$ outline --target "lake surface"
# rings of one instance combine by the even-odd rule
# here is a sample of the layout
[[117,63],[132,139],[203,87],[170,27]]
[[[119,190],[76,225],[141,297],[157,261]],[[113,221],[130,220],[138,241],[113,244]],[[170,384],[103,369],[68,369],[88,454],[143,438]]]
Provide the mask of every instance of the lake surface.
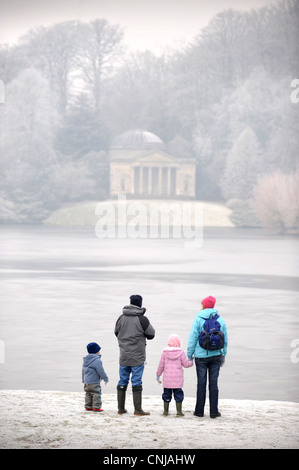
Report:
[[[1,267],[0,316],[0,389],[30,389],[82,391],[81,376],[82,357],[86,354],[86,344],[93,340],[101,344],[103,364],[110,380],[102,393],[115,393],[118,377],[118,346],[114,331],[115,322],[133,293],[142,294],[147,315],[156,331],[156,339],[147,343],[147,358],[143,384],[145,394],[161,395],[162,389],[154,378],[162,350],[167,344],[167,338],[172,333],[180,334],[185,351],[192,323],[199,309],[202,298],[212,294],[217,300],[216,306],[227,324],[229,339],[228,355],[219,377],[220,398],[299,401],[299,267],[298,238],[289,236],[270,236],[260,231],[217,228],[204,229],[203,245],[199,248],[187,248],[182,239],[98,239],[93,228],[38,226],[0,226]],[[193,367],[185,370],[184,392],[186,396],[196,396],[196,371]],[[297,351],[290,343],[298,338]]]

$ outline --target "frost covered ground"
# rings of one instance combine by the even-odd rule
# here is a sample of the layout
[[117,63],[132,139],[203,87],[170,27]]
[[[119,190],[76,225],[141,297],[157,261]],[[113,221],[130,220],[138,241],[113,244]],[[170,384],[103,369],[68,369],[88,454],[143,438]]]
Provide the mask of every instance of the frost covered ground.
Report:
[[143,409],[152,412],[150,416],[138,417],[133,414],[132,395],[128,393],[126,408],[129,412],[125,415],[117,415],[116,395],[103,393],[103,413],[85,412],[84,407],[84,393],[75,392],[7,390],[0,390],[0,422],[1,428],[0,449],[195,449],[212,448],[235,449],[299,449],[299,403],[272,401],[260,401],[221,399],[219,408],[222,414],[221,418],[211,419],[207,408],[203,419],[193,416],[194,398],[186,397],[183,404],[184,417],[176,417],[174,401],[170,406],[170,414],[167,418],[162,415],[162,401],[160,396],[144,396]]

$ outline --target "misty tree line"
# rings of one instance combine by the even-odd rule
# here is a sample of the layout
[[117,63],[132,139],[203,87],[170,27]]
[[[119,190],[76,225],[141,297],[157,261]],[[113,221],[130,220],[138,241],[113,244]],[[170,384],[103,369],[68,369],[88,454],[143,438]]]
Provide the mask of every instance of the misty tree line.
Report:
[[13,46],[0,45],[0,78],[5,82],[5,104],[0,104],[0,166],[0,220],[4,222],[39,222],[63,203],[104,199],[109,196],[109,145],[115,136],[132,128],[143,128],[155,133],[165,142],[169,153],[181,157],[195,157],[197,164],[197,199],[224,201],[231,207],[234,223],[243,226],[263,224],[268,227],[294,228],[299,226],[298,178],[298,119],[299,105],[291,101],[291,82],[296,77],[299,52],[299,1],[284,0],[275,5],[245,12],[226,10],[216,15],[191,43],[178,49],[170,49],[158,56],[148,51],[133,53],[124,46],[124,33],[120,25],[113,25],[103,18],[89,22],[69,21],[31,30]]

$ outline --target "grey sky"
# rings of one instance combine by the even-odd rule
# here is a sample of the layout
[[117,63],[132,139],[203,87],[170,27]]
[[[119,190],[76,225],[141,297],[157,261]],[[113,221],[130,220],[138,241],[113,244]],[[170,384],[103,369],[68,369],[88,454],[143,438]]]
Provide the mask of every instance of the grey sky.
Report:
[[181,41],[191,40],[199,31],[218,12],[230,8],[242,10],[246,9],[257,8],[278,2],[275,0],[50,0],[0,0],[0,43],[11,43],[16,42],[19,36],[26,33],[29,29],[41,25],[45,26],[62,21],[76,19],[84,21],[89,21],[95,18],[104,18],[113,24],[119,24],[125,28],[125,41],[134,49],[149,49],[158,52],[160,47],[177,44]]

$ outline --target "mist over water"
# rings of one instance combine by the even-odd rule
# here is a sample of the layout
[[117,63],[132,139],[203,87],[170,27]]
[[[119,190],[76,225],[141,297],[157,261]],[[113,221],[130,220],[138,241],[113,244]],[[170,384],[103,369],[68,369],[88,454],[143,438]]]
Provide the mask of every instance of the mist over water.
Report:
[[[211,294],[217,298],[216,306],[227,324],[229,339],[228,353],[225,366],[221,369],[219,382],[220,398],[299,401],[299,364],[291,360],[291,342],[299,337],[298,300],[298,238],[287,236],[268,236],[259,230],[205,229],[202,248],[185,248],[184,240],[166,239],[98,239],[93,228],[34,226],[1,226],[0,234],[1,250],[0,339],[3,343],[5,355],[0,366],[0,388],[5,389],[30,389],[83,391],[81,380],[81,366],[88,342],[95,341],[101,345],[103,363],[109,378],[109,384],[103,387],[103,393],[115,393],[118,377],[118,346],[114,331],[115,322],[132,294],[142,294],[146,313],[156,331],[156,339],[147,343],[147,358],[143,384],[145,394],[159,395],[163,391],[154,378],[162,350],[166,346],[169,333],[180,334],[185,351],[192,323],[200,307],[201,299]],[[196,366],[185,370],[185,396],[196,396]]]

